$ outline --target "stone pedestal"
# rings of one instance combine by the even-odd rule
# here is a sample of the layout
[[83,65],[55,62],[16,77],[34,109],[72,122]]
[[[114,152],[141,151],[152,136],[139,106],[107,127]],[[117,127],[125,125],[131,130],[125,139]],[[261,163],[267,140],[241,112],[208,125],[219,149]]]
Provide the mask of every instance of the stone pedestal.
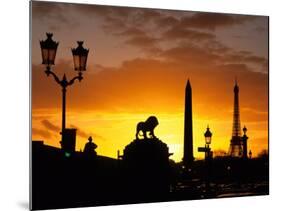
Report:
[[170,177],[169,154],[169,150],[167,145],[157,138],[149,138],[145,139],[136,139],[125,147],[123,155],[123,162],[125,169],[126,175],[126,179],[128,182],[128,188],[132,193],[136,193],[142,196],[157,196],[157,194],[163,195],[169,191]]

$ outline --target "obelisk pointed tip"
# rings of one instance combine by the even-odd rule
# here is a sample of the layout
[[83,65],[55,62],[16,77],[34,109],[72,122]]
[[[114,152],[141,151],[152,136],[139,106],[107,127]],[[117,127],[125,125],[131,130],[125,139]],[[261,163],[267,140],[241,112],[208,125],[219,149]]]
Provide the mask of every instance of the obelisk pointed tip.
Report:
[[186,84],[186,87],[191,87],[190,81],[189,77]]

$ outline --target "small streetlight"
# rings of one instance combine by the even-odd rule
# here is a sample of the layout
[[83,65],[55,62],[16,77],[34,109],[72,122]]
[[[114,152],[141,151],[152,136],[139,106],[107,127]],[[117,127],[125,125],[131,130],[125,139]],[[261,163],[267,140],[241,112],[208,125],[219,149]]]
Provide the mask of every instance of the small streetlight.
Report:
[[[78,47],[71,49],[73,56],[74,66],[74,70],[78,71],[78,76],[76,76],[69,81],[64,73],[62,80],[60,80],[56,74],[51,70],[51,65],[55,65],[55,60],[57,49],[59,43],[52,40],[53,33],[46,33],[47,37],[46,41],[40,41],[40,44],[42,56],[42,64],[46,65],[46,69],[45,72],[47,76],[52,75],[55,81],[61,86],[62,90],[62,129],[61,133],[62,137],[62,141],[61,142],[62,148],[67,148],[66,151],[70,152],[75,151],[75,140],[76,132],[72,129],[66,129],[65,124],[66,126],[66,120],[65,116],[66,110],[66,88],[74,83],[76,79],[80,82],[83,78],[82,75],[82,71],[86,71],[86,66],[89,49],[85,49],[83,46],[83,41],[78,41]],[[67,141],[70,139],[72,141]]]
[[212,134],[209,128],[209,126],[207,126],[207,129],[205,133],[204,134],[205,138],[205,142],[207,146],[208,148],[211,143],[212,135]]
[[212,139],[212,134],[210,130],[209,126],[208,124],[206,132],[204,133],[205,141],[205,156],[206,172],[206,179],[205,177],[206,183],[206,192],[208,193],[210,189],[210,182],[211,172],[210,170],[211,166],[211,162],[210,164],[212,154],[210,146]]
[[243,132],[245,136],[246,135],[247,129],[245,125],[243,128]]

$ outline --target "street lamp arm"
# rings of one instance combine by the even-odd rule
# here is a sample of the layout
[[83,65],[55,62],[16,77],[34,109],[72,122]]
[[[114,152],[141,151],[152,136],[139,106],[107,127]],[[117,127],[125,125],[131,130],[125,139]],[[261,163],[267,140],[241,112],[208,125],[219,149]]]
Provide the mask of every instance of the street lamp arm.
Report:
[[60,80],[55,73],[51,71],[49,66],[48,66],[46,71],[45,72],[48,77],[50,75],[50,73],[58,84],[61,84],[61,81]]
[[67,84],[68,85],[72,85],[74,83],[76,79],[80,81],[79,82],[83,79],[82,74],[83,73],[79,73],[79,75],[70,80]]

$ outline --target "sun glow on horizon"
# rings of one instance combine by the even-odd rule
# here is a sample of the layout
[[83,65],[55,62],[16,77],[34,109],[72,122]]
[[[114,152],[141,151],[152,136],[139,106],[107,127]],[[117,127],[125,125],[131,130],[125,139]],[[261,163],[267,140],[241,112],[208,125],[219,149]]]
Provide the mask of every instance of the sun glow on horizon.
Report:
[[[117,150],[123,151],[126,145],[135,139],[136,128],[136,124],[141,121],[145,121],[151,113],[132,114],[128,113],[109,113],[85,112],[85,114],[77,112],[68,113],[67,123],[68,127],[74,127],[78,128],[78,133],[76,139],[76,151],[83,150],[89,136],[91,135],[98,146],[97,153],[100,155],[117,158]],[[197,148],[205,144],[203,135],[206,129],[208,123],[213,134],[211,147],[214,152],[223,150],[227,152],[229,147],[232,121],[231,118],[225,121],[217,120],[211,120],[207,121],[207,118],[199,118],[195,113],[193,123],[193,149],[195,158],[199,159],[203,158],[203,154],[197,152]],[[183,150],[183,135],[184,117],[183,113],[174,113],[170,114],[156,113],[152,113],[158,117],[159,124],[155,129],[155,135],[162,141],[167,144],[169,148],[169,152],[174,154],[170,158],[178,162],[182,160]],[[49,137],[41,134],[37,131],[32,131],[32,139],[35,140],[39,139],[44,141],[45,144],[60,148],[60,137],[59,132],[60,112],[51,111],[50,113],[43,112],[39,110],[33,117],[33,126],[35,126],[43,131],[49,131]],[[248,133],[249,139],[249,147],[252,151],[254,156],[264,149],[267,149],[267,137],[264,137],[264,132],[260,131],[259,127],[250,124]],[[255,137],[259,137],[265,144],[261,145],[255,144]],[[49,124],[54,126],[53,128],[43,123],[46,119],[48,117]],[[46,116],[42,116],[44,113]]]

